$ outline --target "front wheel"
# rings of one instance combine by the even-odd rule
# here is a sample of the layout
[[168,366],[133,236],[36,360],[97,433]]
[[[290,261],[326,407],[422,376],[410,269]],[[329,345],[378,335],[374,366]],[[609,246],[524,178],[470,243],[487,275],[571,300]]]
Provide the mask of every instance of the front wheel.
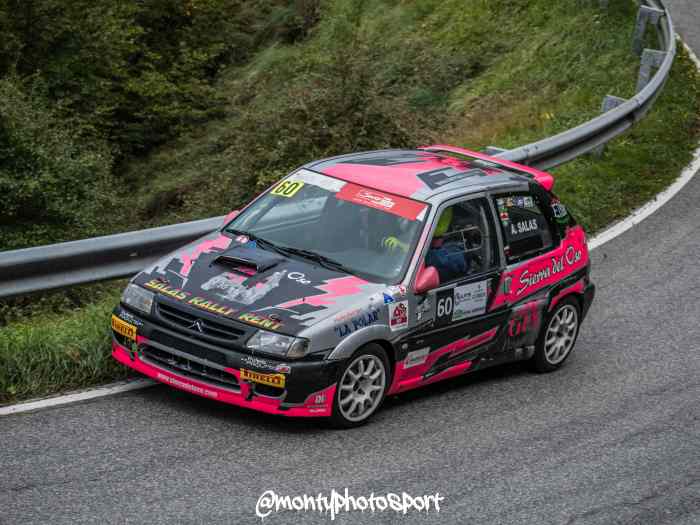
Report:
[[536,344],[536,349],[532,359],[532,364],[535,371],[542,373],[553,371],[561,367],[574,348],[579,331],[580,321],[580,310],[577,301],[573,298],[568,298],[560,302],[547,318]]
[[330,420],[334,426],[345,428],[355,427],[363,424],[376,412],[383,400],[389,384],[389,373],[388,360],[385,352],[379,345],[369,344],[359,349],[347,362],[340,376],[334,399],[333,413]]

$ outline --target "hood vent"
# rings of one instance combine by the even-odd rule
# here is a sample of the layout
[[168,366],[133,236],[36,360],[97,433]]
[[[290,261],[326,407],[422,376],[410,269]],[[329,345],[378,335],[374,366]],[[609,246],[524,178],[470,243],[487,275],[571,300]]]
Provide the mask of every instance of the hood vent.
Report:
[[264,272],[280,263],[284,261],[284,258],[259,249],[253,249],[240,247],[236,247],[223,253],[213,261],[214,263],[234,267],[241,266],[253,268],[259,273]]

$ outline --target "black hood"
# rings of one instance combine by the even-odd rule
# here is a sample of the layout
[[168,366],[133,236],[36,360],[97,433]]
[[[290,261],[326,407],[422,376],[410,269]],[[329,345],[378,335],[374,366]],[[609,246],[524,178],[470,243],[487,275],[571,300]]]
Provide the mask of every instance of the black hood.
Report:
[[282,333],[293,334],[317,322],[358,302],[381,287],[349,274],[330,269],[311,260],[284,256],[274,251],[262,248],[254,242],[217,233],[208,236],[163,259],[137,276],[133,282],[185,305],[213,315],[218,315]]

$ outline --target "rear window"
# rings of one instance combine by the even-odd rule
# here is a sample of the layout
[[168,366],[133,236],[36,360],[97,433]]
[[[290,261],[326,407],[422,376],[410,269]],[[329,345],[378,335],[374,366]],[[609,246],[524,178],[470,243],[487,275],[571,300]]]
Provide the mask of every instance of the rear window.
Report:
[[498,212],[504,239],[504,249],[506,257],[508,263],[514,263],[540,254],[553,247],[553,236],[547,219],[544,214],[538,196],[523,193],[498,196],[495,200],[496,207]]

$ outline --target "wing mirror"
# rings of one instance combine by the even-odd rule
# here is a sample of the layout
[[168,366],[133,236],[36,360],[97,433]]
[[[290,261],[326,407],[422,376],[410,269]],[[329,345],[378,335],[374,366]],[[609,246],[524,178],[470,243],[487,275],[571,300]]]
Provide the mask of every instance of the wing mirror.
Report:
[[440,286],[439,274],[436,268],[432,266],[427,267],[423,266],[419,271],[415,283],[415,293],[419,295],[427,292]]
[[223,221],[222,227],[226,225],[236,217],[240,212],[240,210],[233,210],[226,215]]

